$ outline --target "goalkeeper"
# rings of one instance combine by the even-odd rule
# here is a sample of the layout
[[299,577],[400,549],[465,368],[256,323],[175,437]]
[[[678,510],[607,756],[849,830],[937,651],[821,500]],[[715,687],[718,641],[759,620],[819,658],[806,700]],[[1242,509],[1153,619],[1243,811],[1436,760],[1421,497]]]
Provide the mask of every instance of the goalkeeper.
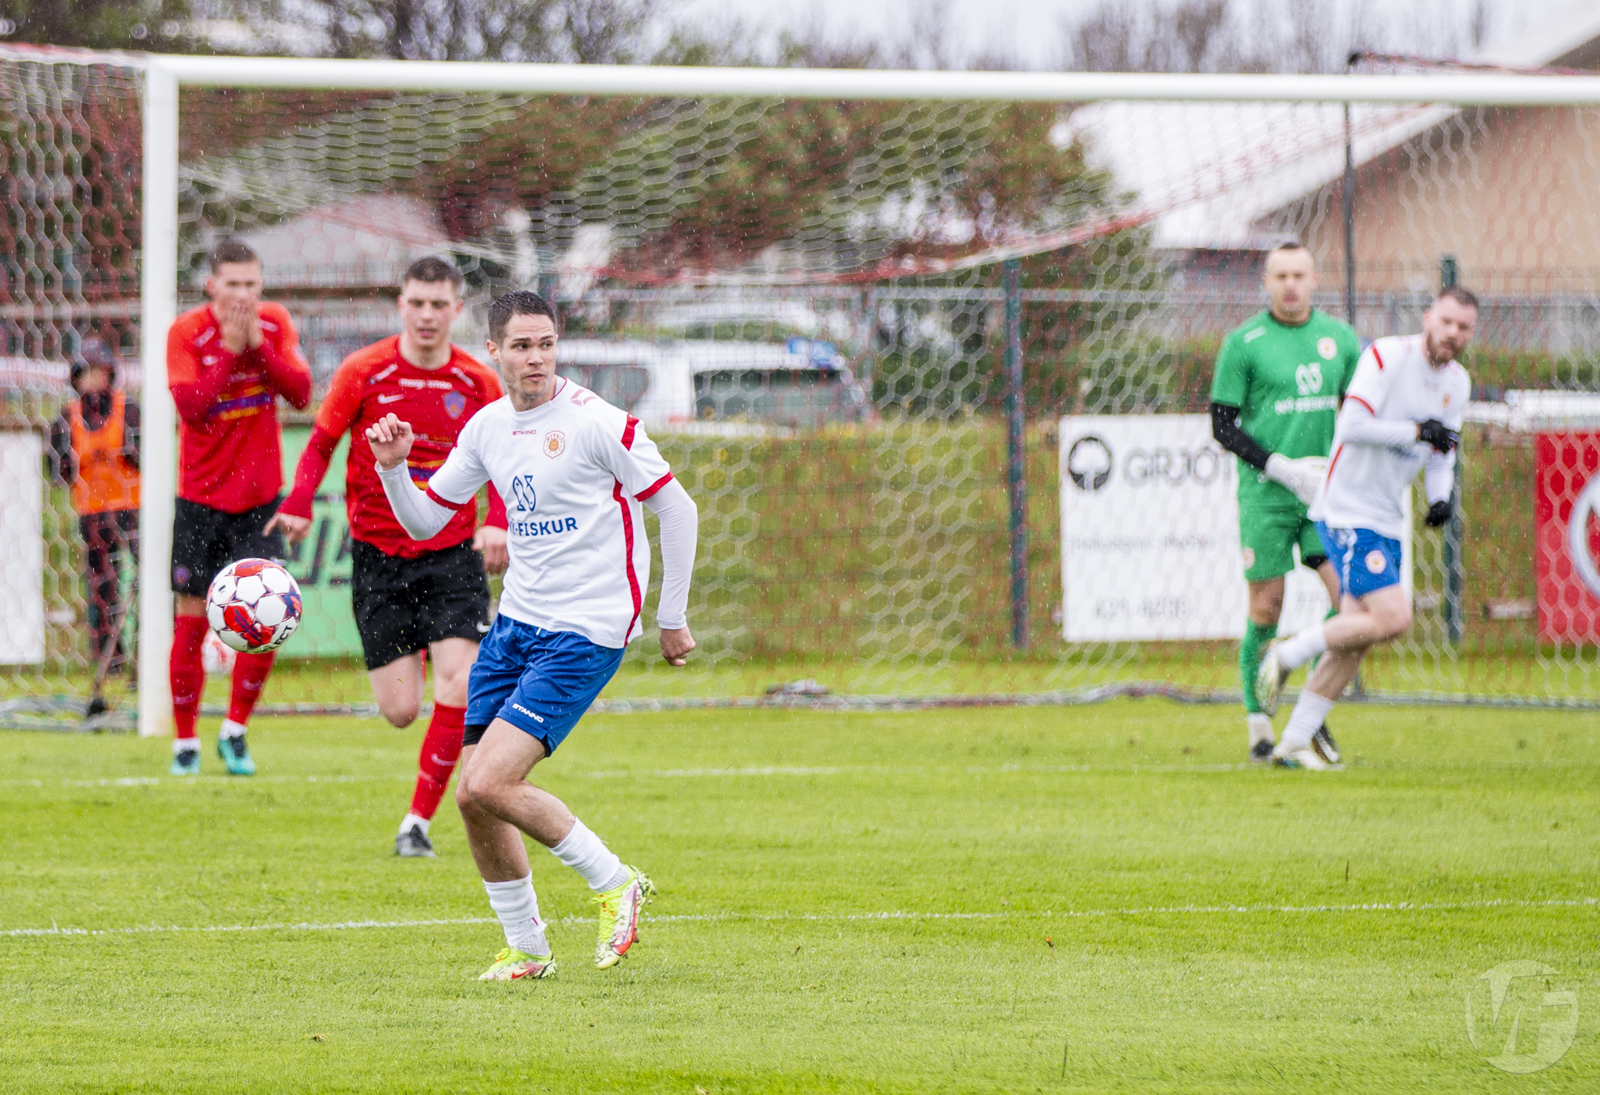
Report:
[[[1267,253],[1264,280],[1271,306],[1228,334],[1219,353],[1211,393],[1212,430],[1216,441],[1239,458],[1238,494],[1242,559],[1249,590],[1248,617],[1238,663],[1253,762],[1266,763],[1275,745],[1271,714],[1258,700],[1255,681],[1261,655],[1275,634],[1284,602],[1285,576],[1294,566],[1294,545],[1299,545],[1301,563],[1316,570],[1328,589],[1331,603],[1338,605],[1338,580],[1306,511],[1325,473],[1340,402],[1354,373],[1361,349],[1353,327],[1311,307],[1317,280],[1313,256],[1302,244],[1288,241]],[[1325,725],[1318,730],[1314,746],[1335,764],[1339,754]]]

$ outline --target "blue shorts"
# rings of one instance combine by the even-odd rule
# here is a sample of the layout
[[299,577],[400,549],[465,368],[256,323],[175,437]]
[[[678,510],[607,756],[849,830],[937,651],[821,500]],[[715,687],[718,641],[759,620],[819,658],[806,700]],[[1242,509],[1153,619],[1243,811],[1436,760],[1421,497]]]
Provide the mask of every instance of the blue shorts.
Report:
[[1399,540],[1384,536],[1370,529],[1331,528],[1319,520],[1316,530],[1336,571],[1342,594],[1360,598],[1381,589],[1401,583],[1400,566],[1402,558],[1402,546]]
[[598,646],[577,633],[550,631],[500,615],[496,618],[479,651],[469,677],[464,745],[477,744],[488,724],[500,717],[543,743],[548,754],[554,752],[615,673],[626,650]]

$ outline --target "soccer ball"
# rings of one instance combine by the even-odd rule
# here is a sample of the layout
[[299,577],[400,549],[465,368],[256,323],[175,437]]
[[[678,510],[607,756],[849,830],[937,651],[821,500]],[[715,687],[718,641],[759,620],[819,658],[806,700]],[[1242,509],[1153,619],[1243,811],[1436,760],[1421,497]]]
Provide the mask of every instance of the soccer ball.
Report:
[[302,612],[302,598],[297,583],[283,566],[267,559],[247,558],[228,564],[213,579],[207,594],[207,618],[210,626],[224,644],[239,652],[264,653],[278,649],[297,628]]
[[222,641],[214,631],[206,631],[202,647],[202,664],[207,677],[221,677],[231,674],[237,657],[237,652]]

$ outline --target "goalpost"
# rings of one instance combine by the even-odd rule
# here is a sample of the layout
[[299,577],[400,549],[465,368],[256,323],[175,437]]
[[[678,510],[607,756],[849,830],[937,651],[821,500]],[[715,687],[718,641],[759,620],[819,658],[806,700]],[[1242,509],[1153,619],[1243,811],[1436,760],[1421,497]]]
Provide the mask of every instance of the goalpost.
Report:
[[[137,620],[139,732],[167,732],[176,419],[165,381],[165,333],[184,300],[198,301],[194,261],[226,232],[269,238],[268,285],[316,326],[318,379],[374,327],[383,263],[433,245],[470,269],[474,298],[526,284],[553,291],[571,316],[569,368],[617,401],[633,400],[699,499],[707,524],[695,602],[708,695],[746,694],[765,677],[818,675],[849,693],[1059,693],[1151,682],[1202,694],[1230,688],[1231,640],[1243,619],[1237,545],[1226,543],[1229,469],[1199,425],[1217,339],[1260,306],[1258,254],[1275,239],[1303,236],[1318,253],[1325,310],[1354,313],[1363,338],[1408,331],[1440,278],[1458,276],[1486,296],[1475,423],[1466,454],[1467,525],[1415,545],[1419,627],[1372,684],[1384,694],[1571,703],[1594,695],[1596,626],[1577,563],[1557,554],[1578,488],[1561,469],[1583,468],[1598,415],[1576,395],[1595,392],[1599,274],[1567,257],[1598,236],[1600,213],[1565,177],[1594,169],[1600,78],[1423,69],[1402,65],[1345,77],[704,69],[70,54],[5,50],[0,66],[117,66],[137,74],[141,172],[137,322],[145,427]],[[324,536],[296,573],[336,570],[341,484],[328,477]],[[351,654],[330,622],[325,640],[303,631],[284,655]],[[358,703],[364,694],[310,690],[275,700]],[[641,671],[636,698],[685,688]],[[69,665],[73,640],[52,634],[52,656]]]

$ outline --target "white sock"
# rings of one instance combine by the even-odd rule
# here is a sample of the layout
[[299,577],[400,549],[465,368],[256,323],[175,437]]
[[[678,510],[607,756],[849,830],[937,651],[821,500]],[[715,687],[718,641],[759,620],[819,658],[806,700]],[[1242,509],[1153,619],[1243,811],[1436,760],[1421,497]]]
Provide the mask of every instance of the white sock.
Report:
[[1287,639],[1277,647],[1277,654],[1280,664],[1289,669],[1297,668],[1313,658],[1325,652],[1328,648],[1324,630],[1324,623],[1320,622]]
[[246,725],[229,719],[224,719],[219,730],[219,738],[224,740],[245,735],[248,729]]
[[531,873],[526,878],[505,882],[483,882],[490,904],[502,924],[507,945],[513,949],[534,956],[544,956],[551,952],[545,937],[545,924],[540,918],[535,891],[531,885]]
[[173,750],[174,754],[179,754],[191,751],[199,751],[199,741],[197,737],[190,738],[175,738],[173,742]]
[[550,850],[562,863],[576,870],[594,891],[602,892],[622,884],[628,877],[628,872],[619,859],[600,839],[578,819],[568,835]]
[[420,817],[409,811],[402,821],[399,831],[402,835],[407,832],[414,826],[420,827],[424,836],[428,835],[431,820]]
[[1287,752],[1306,748],[1334,706],[1335,700],[1326,698],[1307,690],[1302,690],[1282,736],[1282,749]]
[[1250,743],[1253,746],[1262,740],[1271,744],[1274,740],[1274,733],[1271,718],[1263,713],[1248,713],[1247,718],[1247,725]]

